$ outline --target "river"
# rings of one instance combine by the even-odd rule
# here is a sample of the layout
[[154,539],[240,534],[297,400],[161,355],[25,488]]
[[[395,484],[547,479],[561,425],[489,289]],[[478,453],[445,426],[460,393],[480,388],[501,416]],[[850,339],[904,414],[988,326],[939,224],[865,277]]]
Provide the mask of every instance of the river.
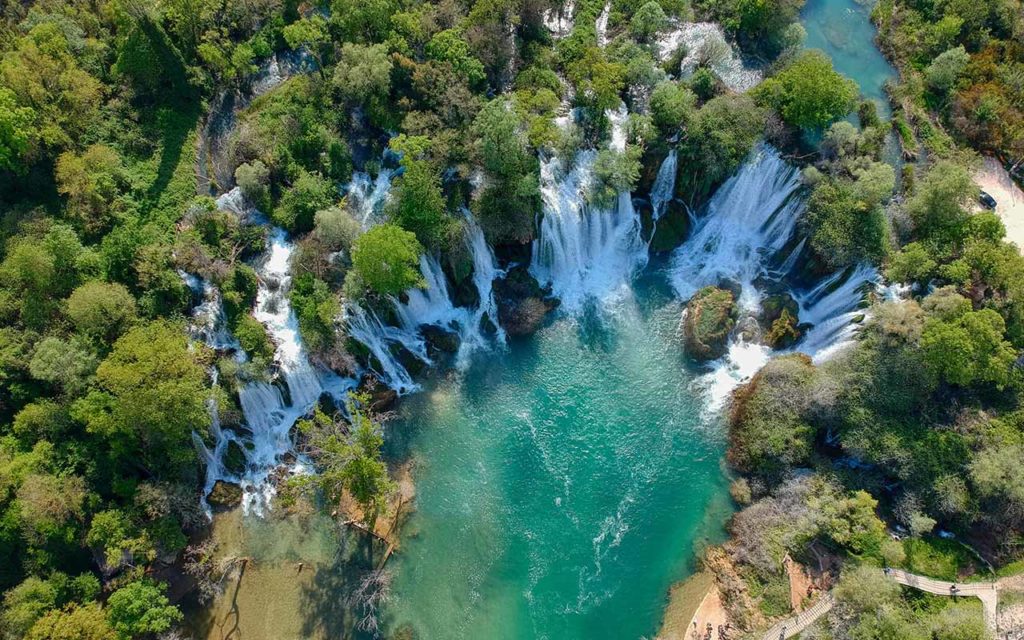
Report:
[[721,463],[725,438],[719,421],[701,418],[702,399],[685,359],[677,331],[680,307],[657,269],[651,269],[623,297],[580,319],[562,318],[530,338],[511,342],[506,354],[478,358],[464,375],[445,376],[402,404],[401,418],[388,430],[392,446],[411,452],[417,463],[417,510],[406,527],[402,551],[395,561],[395,599],[391,609],[393,627],[410,624],[421,638],[635,638],[655,632],[670,584],[688,573],[696,545],[721,539],[721,527],[730,509]]

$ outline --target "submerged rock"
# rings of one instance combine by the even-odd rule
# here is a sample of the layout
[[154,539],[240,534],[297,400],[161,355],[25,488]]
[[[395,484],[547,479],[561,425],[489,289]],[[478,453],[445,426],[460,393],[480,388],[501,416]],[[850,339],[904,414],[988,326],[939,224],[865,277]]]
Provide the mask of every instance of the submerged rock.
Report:
[[218,480],[214,485],[207,499],[208,503],[215,509],[230,509],[238,506],[241,502],[243,492],[241,486],[234,483]]
[[459,348],[460,340],[459,334],[451,329],[435,325],[424,325],[419,329],[427,343],[428,347],[428,352],[433,358],[440,354],[453,354],[457,352]]
[[710,360],[720,358],[726,353],[729,335],[735,326],[737,312],[734,295],[729,291],[715,287],[705,287],[696,293],[687,304],[682,321],[682,327],[687,354],[698,360]]
[[494,288],[500,323],[508,335],[529,335],[538,330],[543,324],[548,313],[558,307],[558,301],[549,297],[546,292],[524,266],[516,266],[508,270],[506,277],[495,281]]
[[241,475],[245,470],[247,462],[247,458],[245,453],[241,446],[233,440],[228,442],[225,454],[223,460],[224,467],[230,472],[237,475]]
[[650,245],[651,251],[655,253],[662,253],[672,251],[683,243],[686,239],[690,224],[690,219],[685,206],[679,199],[672,199],[668,204],[662,216],[657,222]]

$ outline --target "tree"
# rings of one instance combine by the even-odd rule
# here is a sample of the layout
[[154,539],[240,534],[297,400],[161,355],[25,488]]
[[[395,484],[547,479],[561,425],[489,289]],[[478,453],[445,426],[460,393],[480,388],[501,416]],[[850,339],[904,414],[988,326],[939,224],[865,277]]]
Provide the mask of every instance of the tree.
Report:
[[969,311],[947,319],[931,318],[927,321],[921,339],[921,346],[927,366],[943,380],[950,384],[967,387],[977,384],[991,384],[1000,390],[1010,383],[1016,353],[1011,344],[1004,340],[1005,326],[1003,318],[993,309],[983,309],[979,311]]
[[538,175],[539,165],[536,157],[528,148],[519,118],[509,101],[499,98],[488,103],[473,122],[472,131],[477,138],[476,155],[489,180],[477,199],[475,209],[485,233],[492,244],[513,243],[525,243],[532,239],[534,217],[540,206],[539,180]]
[[731,95],[712,98],[696,113],[680,148],[680,162],[686,161],[685,166],[692,167],[692,172],[684,172],[683,178],[689,182],[680,185],[684,192],[700,198],[710,192],[711,188],[727,178],[748,156],[763,132],[765,113],[746,95],[739,96]]
[[97,358],[88,347],[79,340],[66,341],[55,336],[48,336],[36,344],[29,366],[29,370],[34,378],[56,385],[67,394],[72,397],[76,396],[86,389],[97,367]]
[[387,99],[390,91],[392,63],[386,47],[382,44],[362,45],[345,42],[342,47],[341,59],[335,69],[333,76],[333,83],[345,100],[368,109],[373,114],[387,107]]
[[1020,461],[1024,451],[1024,446],[1018,445],[1009,446],[997,445],[987,447],[976,453],[970,464],[970,478],[981,496],[995,501],[998,511],[1002,511],[1019,522],[1024,515],[1024,476],[1020,472]]
[[100,364],[96,374],[96,386],[88,395],[71,406],[73,417],[86,425],[89,431],[106,439],[116,455],[140,463],[153,470],[175,471],[195,461],[191,443],[192,430],[204,432],[209,422],[206,400],[205,373],[189,346],[184,329],[181,325],[163,320],[132,328],[117,340],[110,355]]
[[426,55],[430,59],[451,64],[456,73],[466,79],[471,87],[479,87],[486,79],[486,74],[483,64],[471,52],[463,33],[457,29],[450,29],[439,32],[426,44]]
[[62,610],[55,609],[48,612],[33,625],[24,640],[117,640],[117,635],[108,623],[106,614],[97,602],[79,605],[73,604]]
[[5,632],[16,638],[23,637],[42,616],[57,605],[59,596],[54,586],[48,581],[31,575],[22,582],[4,594],[2,612],[0,616]]
[[58,191],[67,198],[67,214],[85,234],[96,235],[106,231],[116,218],[116,213],[112,208],[125,183],[124,170],[120,155],[109,146],[98,144],[91,146],[80,155],[69,151],[58,156],[55,172]]
[[111,342],[126,331],[137,319],[136,301],[124,285],[117,283],[107,283],[100,281],[90,281],[77,288],[67,300],[67,313],[79,332],[104,343]]
[[36,114],[32,108],[18,105],[16,96],[12,90],[0,86],[0,168],[20,173],[24,172],[26,166],[25,162],[32,143],[36,136],[34,125]]
[[307,18],[303,18],[283,28],[282,35],[289,47],[295,50],[305,46],[317,61],[319,72],[323,75],[324,62],[322,51],[331,41],[327,26],[327,21],[318,14],[314,14]]
[[650,109],[654,124],[666,136],[674,135],[689,122],[694,113],[695,96],[688,88],[672,81],[664,81],[657,85],[651,95],[650,104]]
[[930,87],[940,94],[944,94],[952,88],[966,69],[971,57],[965,50],[963,46],[959,45],[944,52],[934,59],[925,70],[925,77]]
[[268,211],[270,207],[270,199],[269,184],[270,170],[261,160],[256,159],[249,163],[243,163],[235,169],[235,181],[245,197],[257,210]]
[[950,160],[939,160],[931,168],[917,186],[914,194],[907,203],[906,209],[911,218],[920,237],[943,243],[957,242],[964,237],[970,216],[967,204],[976,200],[978,189],[970,174],[964,167]]
[[348,211],[340,207],[331,207],[316,212],[314,219],[314,233],[318,240],[330,251],[349,251],[355,240],[362,232],[361,226]]
[[373,291],[385,295],[396,295],[412,287],[425,285],[424,281],[418,269],[419,257],[422,252],[422,247],[414,234],[392,224],[383,224],[372,228],[357,239],[352,252],[353,270],[362,283]]
[[889,168],[889,182],[875,185],[864,184],[862,190],[857,188],[859,182],[852,185],[833,179],[824,180],[815,187],[808,201],[805,223],[811,229],[810,243],[816,255],[832,268],[837,268],[865,260],[877,262],[886,254],[889,234],[885,215],[878,203],[877,192],[892,189],[893,174]]
[[652,0],[642,5],[634,14],[630,21],[630,34],[640,42],[648,42],[668,27],[668,19],[658,1]]
[[348,490],[360,506],[370,527],[394,487],[387,474],[387,467],[380,454],[384,436],[376,418],[368,409],[370,397],[360,394],[350,394],[347,404],[349,424],[334,421],[320,411],[315,412],[312,420],[300,421],[299,428],[308,440],[308,448],[318,468],[318,474],[309,478],[315,487],[324,492],[331,503],[338,503],[344,491]]
[[421,159],[402,159],[405,170],[397,183],[386,209],[387,215],[390,221],[415,234],[420,243],[426,247],[434,249],[438,248],[444,237],[449,220],[445,201],[441,188],[441,178],[437,170],[429,161]]
[[319,210],[324,209],[335,203],[337,196],[335,188],[330,181],[317,174],[302,170],[291,188],[284,193],[278,206],[274,209],[273,218],[276,223],[288,230],[295,233],[308,232],[313,228],[315,213]]
[[758,101],[775,109],[788,124],[808,129],[819,129],[849,113],[854,106],[859,90],[856,83],[835,71],[828,56],[819,50],[807,50],[800,53],[781,71],[773,77],[767,79],[753,91]]
[[178,608],[170,604],[164,593],[165,587],[148,579],[143,579],[129,583],[115,591],[110,597],[107,603],[107,616],[111,625],[122,640],[129,640],[140,635],[153,634],[165,631],[183,618]]

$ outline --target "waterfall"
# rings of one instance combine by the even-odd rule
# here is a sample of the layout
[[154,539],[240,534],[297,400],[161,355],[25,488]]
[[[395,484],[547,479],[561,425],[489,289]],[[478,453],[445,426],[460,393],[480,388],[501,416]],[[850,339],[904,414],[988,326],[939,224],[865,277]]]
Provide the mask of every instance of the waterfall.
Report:
[[355,172],[345,190],[347,195],[348,203],[355,215],[356,219],[360,221],[364,229],[368,229],[381,221],[381,215],[385,204],[390,194],[392,180],[400,171],[382,167],[375,178],[371,178],[367,172]]
[[[542,284],[550,285],[554,294],[561,300],[561,308],[571,313],[579,311],[587,299],[603,299],[628,284],[635,272],[647,263],[646,243],[642,240],[640,218],[633,206],[631,194],[627,191],[620,192],[610,210],[602,210],[587,204],[586,195],[594,179],[593,166],[598,153],[592,149],[578,152],[573,168],[565,174],[558,158],[545,159],[541,165],[541,188],[543,212],[538,238],[533,242],[530,272]],[[612,124],[610,148],[622,152],[626,147],[625,131],[626,111],[623,107],[608,116]]]
[[765,275],[768,262],[791,239],[804,205],[796,193],[800,186],[799,171],[786,163],[774,149],[765,146],[756,150],[740,170],[720,187],[708,203],[704,214],[698,219],[688,240],[674,252],[670,272],[673,286],[682,299],[687,300],[700,288],[718,284],[723,281],[732,281],[741,285],[740,308],[756,312],[761,296],[752,284],[758,277]]
[[605,4],[604,8],[596,20],[595,24],[595,28],[598,46],[603,48],[607,43],[607,31],[611,8],[611,2]]
[[818,363],[852,342],[858,327],[854,321],[858,315],[864,315],[863,306],[867,290],[879,284],[880,279],[877,270],[869,265],[863,264],[851,269],[842,270],[830,275],[806,292],[795,295],[800,307],[800,321],[812,324],[811,328],[796,346],[797,350],[811,356]]
[[[804,207],[800,194],[799,172],[770,147],[761,146],[737,173],[723,184],[708,203],[704,214],[697,220],[690,238],[673,254],[670,275],[674,288],[683,300],[689,299],[699,288],[730,282],[741,287],[738,302],[741,317],[725,356],[712,364],[712,371],[697,382],[705,389],[709,401],[707,412],[716,413],[729,398],[733,389],[753,376],[771,358],[772,350],[758,341],[755,317],[760,311],[762,280],[778,282],[792,271],[804,250],[805,243],[802,239],[784,259],[779,270],[769,268],[790,241]],[[853,339],[858,327],[856,323],[867,289],[880,281],[877,271],[868,264],[832,273],[806,291],[798,291],[793,294],[799,306],[799,320],[812,326],[793,349],[820,361],[835,353]]]
[[744,92],[756,86],[763,78],[759,71],[746,68],[718,24],[707,22],[683,23],[658,39],[657,46],[660,62],[665,62],[682,46],[686,52],[680,66],[681,77],[688,78],[699,66],[708,66],[730,90]]
[[377,361],[376,367],[371,362],[371,367],[383,383],[400,394],[410,393],[419,389],[406,368],[393,353],[392,348],[399,345],[426,365],[432,363],[426,352],[426,344],[417,332],[411,332],[403,328],[393,327],[383,324],[374,312],[365,310],[358,304],[350,304],[345,307],[343,317],[350,336],[365,346]]
[[678,163],[677,150],[672,149],[662,163],[657,174],[651,189],[650,198],[652,209],[652,217],[655,222],[659,220],[666,210],[669,203],[674,197]]
[[[425,325],[433,325],[457,333],[460,341],[455,364],[461,370],[467,369],[473,352],[488,348],[493,344],[504,345],[506,337],[498,322],[497,307],[493,292],[493,280],[501,274],[494,255],[479,226],[468,210],[463,209],[466,227],[466,244],[473,261],[473,280],[480,301],[474,309],[455,306],[449,291],[444,272],[437,258],[423,254],[420,259],[420,269],[425,281],[425,287],[408,289],[405,294],[406,302],[391,298],[400,326],[396,327],[383,324],[375,314],[356,304],[349,304],[344,313],[350,335],[369,349],[377,362],[376,372],[384,383],[402,395],[419,389],[407,369],[394,355],[393,347],[403,348],[423,363],[432,364],[419,329]],[[485,316],[496,329],[493,341],[485,335],[481,326]]]
[[[265,328],[275,348],[274,367],[283,382],[284,389],[266,380],[252,380],[238,388],[238,397],[248,434],[244,441],[232,431],[221,429],[216,403],[210,398],[211,434],[215,442],[212,452],[197,434],[193,437],[197,450],[207,466],[206,491],[207,495],[217,480],[240,483],[243,489],[243,511],[262,515],[276,492],[270,475],[292,447],[291,429],[296,421],[311,410],[325,392],[338,403],[343,403],[347,391],[355,387],[356,381],[327,371],[318,371],[308,360],[298,331],[298,322],[289,300],[291,279],[290,260],[294,248],[283,229],[272,227],[269,234],[269,247],[257,270],[259,281],[254,316]],[[220,352],[234,352],[236,360],[244,363],[248,358],[226,326],[220,294],[212,285],[188,274],[183,274],[190,287],[202,293],[204,301],[193,310],[190,334]],[[218,198],[218,207],[253,221],[264,221],[262,214],[251,207],[236,187]],[[230,442],[238,443],[246,458],[246,469],[241,476],[229,472],[221,462]],[[216,371],[215,367],[210,372],[216,386]]]

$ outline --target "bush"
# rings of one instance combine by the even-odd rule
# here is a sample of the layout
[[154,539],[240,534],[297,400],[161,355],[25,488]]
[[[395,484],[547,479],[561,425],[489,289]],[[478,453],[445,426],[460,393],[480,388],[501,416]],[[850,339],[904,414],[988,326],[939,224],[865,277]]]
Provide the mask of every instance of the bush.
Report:
[[820,129],[849,113],[853,109],[859,89],[856,83],[835,71],[827,55],[817,50],[806,50],[797,55],[781,72],[761,83],[753,92],[759,102],[775,109],[788,124],[809,129]]
[[376,293],[386,295],[396,295],[412,287],[423,286],[424,281],[418,267],[422,247],[413,234],[394,225],[384,224],[372,228],[357,239],[352,253],[353,269],[359,280]]

